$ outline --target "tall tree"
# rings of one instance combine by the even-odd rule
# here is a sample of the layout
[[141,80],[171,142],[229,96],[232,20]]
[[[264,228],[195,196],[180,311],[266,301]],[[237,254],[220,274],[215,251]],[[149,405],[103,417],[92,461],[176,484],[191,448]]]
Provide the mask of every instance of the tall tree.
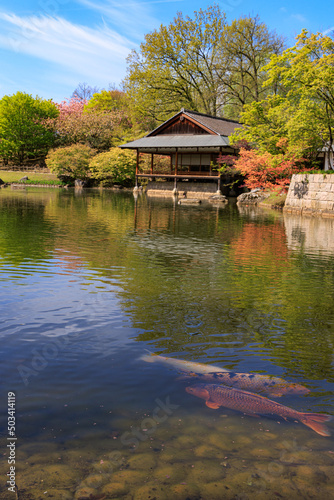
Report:
[[18,92],[11,96],[4,96],[0,101],[0,155],[5,162],[11,161],[16,162],[20,165],[27,159],[35,158],[46,155],[49,149],[53,144],[55,136],[55,129],[49,119],[55,118],[59,113],[58,109],[52,101],[42,99],[22,92]]
[[273,79],[271,90],[262,86],[267,77],[264,67],[269,63],[271,55],[280,55],[284,47],[284,39],[273,31],[269,31],[268,27],[256,17],[241,17],[225,27],[222,35],[223,47],[217,62],[216,72],[221,92],[221,98],[224,103],[224,115],[238,118],[244,105],[253,101],[257,102],[263,99],[272,90],[276,91],[277,85]]
[[176,112],[182,107],[214,115],[222,115],[237,119],[244,104],[262,99],[269,91],[261,86],[266,74],[262,68],[269,62],[271,54],[280,54],[284,46],[284,40],[271,31],[256,17],[244,17],[227,25],[224,14],[216,4],[205,10],[195,11],[193,18],[183,17],[181,13],[167,26],[161,25],[159,29],[145,36],[145,42],[141,44],[140,51],[133,51],[128,58],[128,70],[125,86],[134,106],[141,115],[150,114],[154,119],[163,120],[170,114]]
[[322,148],[326,149],[330,166],[334,169],[332,152],[334,141],[334,36],[326,36],[320,33],[313,34],[303,30],[298,37],[295,46],[287,50],[280,56],[273,57],[268,67],[269,73],[268,85],[280,78],[285,88],[286,98],[293,112],[289,114],[288,125],[289,141],[299,145],[307,151],[315,153]]
[[148,114],[155,120],[164,120],[169,115],[179,110],[182,106],[194,110],[214,115],[218,113],[219,84],[215,74],[216,61],[222,48],[222,34],[225,24],[225,16],[216,4],[205,10],[195,11],[193,19],[180,13],[169,26],[161,25],[159,30],[155,30],[145,36],[145,42],[141,44],[139,52],[133,50],[128,59],[128,69],[125,86],[133,105],[140,114]]
[[85,112],[93,110],[96,111],[112,111],[125,109],[128,107],[126,94],[122,91],[117,89],[113,89],[107,90],[103,89],[103,90],[94,93],[91,98],[88,102],[86,102],[84,110]]
[[130,105],[130,101],[126,93],[114,87],[110,86],[109,90],[103,90],[97,93],[95,93],[89,101],[85,103],[83,111],[84,114],[98,113],[104,115],[111,114],[114,118],[113,137],[114,135],[115,140],[114,144],[120,144],[134,139],[141,135],[146,131],[151,129],[150,125],[148,120],[144,118],[139,121],[135,117]]
[[334,123],[334,41],[333,37],[316,34],[310,34],[304,30],[297,38],[296,45],[284,51],[282,55],[274,55],[265,70],[269,73],[266,84],[269,88],[279,82],[283,90],[280,96],[272,94],[260,102],[246,105],[242,114],[242,121],[247,127],[238,130],[235,135],[239,138],[243,138],[256,143],[262,151],[268,151],[274,154],[280,153],[283,143],[286,152],[297,153],[313,160],[317,157],[320,149],[325,148],[329,163],[333,168],[333,160],[330,152],[333,147]]
[[89,85],[85,82],[81,83],[79,83],[75,90],[73,92],[71,97],[86,101],[92,98],[93,94],[99,92],[99,88],[95,86],[96,87],[93,87]]

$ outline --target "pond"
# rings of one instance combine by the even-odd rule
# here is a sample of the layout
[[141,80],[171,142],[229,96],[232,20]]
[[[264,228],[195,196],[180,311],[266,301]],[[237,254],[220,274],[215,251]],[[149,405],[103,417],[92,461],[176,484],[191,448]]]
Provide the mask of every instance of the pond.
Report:
[[[223,207],[206,203],[196,206],[176,205],[172,199],[135,198],[131,193],[93,190],[81,191],[29,188],[25,190],[0,190],[1,366],[1,447],[0,484],[4,500],[71,499],[182,500],[334,498],[334,437],[324,437],[294,418],[255,417],[228,407],[209,408],[204,401],[185,390],[202,380],[182,377],[181,370],[150,354],[222,367],[229,371],[275,376],[307,387],[307,394],[288,394],[270,398],[297,411],[333,414],[334,367],[334,220],[303,218],[251,207],[238,208],[234,201]],[[9,436],[8,423],[15,428],[14,436]],[[11,482],[16,481],[17,489],[10,490]],[[334,423],[329,421],[328,427],[333,433]]]

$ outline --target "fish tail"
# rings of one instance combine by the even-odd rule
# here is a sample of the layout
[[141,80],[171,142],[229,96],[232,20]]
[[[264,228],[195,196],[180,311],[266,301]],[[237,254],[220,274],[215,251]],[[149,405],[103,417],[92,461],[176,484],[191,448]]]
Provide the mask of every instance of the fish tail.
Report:
[[329,429],[322,423],[332,420],[332,416],[324,414],[310,413],[303,413],[300,419],[301,422],[312,429],[319,434],[323,436],[330,436],[331,434]]

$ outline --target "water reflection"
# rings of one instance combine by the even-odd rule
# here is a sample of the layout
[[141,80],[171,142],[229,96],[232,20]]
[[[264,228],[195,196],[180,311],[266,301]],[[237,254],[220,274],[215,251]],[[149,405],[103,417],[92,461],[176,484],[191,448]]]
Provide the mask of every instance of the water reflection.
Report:
[[302,251],[307,254],[311,255],[316,254],[323,256],[334,256],[334,219],[329,219],[321,217],[314,217],[300,216],[288,214],[284,214],[284,222],[287,238],[287,245],[289,249],[296,251]]
[[[77,197],[70,191],[29,189],[24,192],[0,191],[0,269],[2,314],[0,318],[0,377],[3,394],[10,390],[18,391],[20,414],[20,500],[40,498],[40,483],[55,498],[151,498],[237,498],[266,498],[277,493],[283,498],[315,496],[333,497],[331,438],[324,439],[296,423],[246,417],[228,410],[210,410],[189,395],[173,369],[143,364],[138,359],[145,349],[179,358],[215,364],[238,371],[277,375],[312,389],[308,396],[286,397],[281,402],[298,410],[333,413],[333,348],[334,344],[333,269],[331,263],[329,227],[302,224],[299,218],[260,210],[242,210],[231,203],[224,207],[201,206],[187,207],[175,205],[172,200],[155,200],[141,196],[135,201],[131,193],[84,191]],[[152,416],[159,400],[165,403],[167,397],[177,409],[153,429]],[[137,428],[141,436],[135,449],[133,438]],[[1,420],[2,432],[6,435],[6,419]],[[319,237],[326,230],[326,245]],[[6,463],[2,467],[2,482],[6,474]],[[304,235],[298,244],[297,232]]]

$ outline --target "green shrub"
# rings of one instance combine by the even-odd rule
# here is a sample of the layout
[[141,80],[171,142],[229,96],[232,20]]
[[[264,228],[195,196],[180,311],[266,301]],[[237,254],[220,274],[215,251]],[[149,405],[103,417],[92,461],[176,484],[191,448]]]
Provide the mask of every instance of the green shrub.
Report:
[[12,96],[5,95],[0,101],[0,155],[5,164],[12,162],[22,165],[27,160],[32,158],[43,159],[49,148],[53,146],[55,137],[55,130],[52,120],[58,116],[59,112],[55,104],[50,100],[45,100],[22,92],[18,92]]
[[50,171],[57,174],[57,176],[65,180],[74,179],[78,179],[85,180],[90,177],[89,172],[89,162],[96,153],[96,151],[87,145],[79,144],[74,144],[74,145],[53,150],[46,156],[46,164]]
[[114,146],[110,151],[98,154],[90,160],[89,166],[91,177],[99,181],[102,185],[106,186],[115,184],[119,184],[125,186],[132,186],[135,180],[136,160],[136,155],[134,151],[124,150]]

